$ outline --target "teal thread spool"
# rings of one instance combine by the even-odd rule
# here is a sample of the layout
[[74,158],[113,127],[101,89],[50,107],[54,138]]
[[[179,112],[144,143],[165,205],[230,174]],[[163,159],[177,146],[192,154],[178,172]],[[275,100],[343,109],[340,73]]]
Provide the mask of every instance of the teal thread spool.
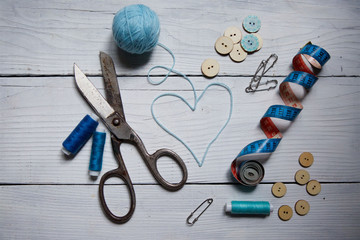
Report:
[[106,136],[106,134],[103,130],[101,131],[96,131],[93,135],[93,139],[91,153],[89,167],[89,175],[94,178],[98,177],[102,168],[103,156],[104,149]]
[[225,207],[225,211],[228,213],[244,215],[269,215],[273,211],[273,207],[269,202],[265,201],[231,201],[231,203],[226,203]]
[[86,115],[79,123],[75,128],[65,140],[62,145],[63,145],[62,152],[68,156],[73,156],[77,154],[78,152],[85,144],[90,138],[95,131],[97,126],[98,126],[98,122],[88,115]]

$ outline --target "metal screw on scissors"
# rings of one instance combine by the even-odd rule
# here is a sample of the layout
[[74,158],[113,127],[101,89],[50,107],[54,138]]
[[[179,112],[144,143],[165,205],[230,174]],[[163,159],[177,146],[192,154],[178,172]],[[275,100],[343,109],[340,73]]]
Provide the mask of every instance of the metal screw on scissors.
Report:
[[[120,145],[123,143],[130,143],[136,146],[136,147],[151,173],[161,186],[170,191],[177,191],[183,187],[187,179],[188,175],[186,166],[182,159],[174,152],[168,149],[160,149],[152,154],[148,153],[142,141],[135,131],[130,127],[126,121],[113,60],[106,54],[100,51],[100,58],[104,81],[107,100],[105,99],[75,63],[74,65],[75,79],[78,89],[88,103],[102,120],[111,133],[111,139],[113,151],[119,168],[106,172],[100,180],[99,189],[100,202],[106,216],[112,221],[116,223],[125,223],[130,219],[134,212],[136,204],[135,191],[120,151]],[[111,178],[119,178],[123,180],[129,191],[130,195],[130,208],[126,215],[120,216],[113,214],[108,207],[104,195],[104,183]],[[159,172],[157,166],[157,159],[166,156],[172,158],[178,165],[182,172],[182,180],[178,183],[170,183],[163,178]]]

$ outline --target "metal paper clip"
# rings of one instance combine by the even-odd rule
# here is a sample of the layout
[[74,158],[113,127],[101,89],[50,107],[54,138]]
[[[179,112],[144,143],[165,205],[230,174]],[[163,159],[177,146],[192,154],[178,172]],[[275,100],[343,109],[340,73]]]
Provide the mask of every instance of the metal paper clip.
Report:
[[[274,65],[277,61],[278,60],[278,56],[275,54],[271,54],[268,59],[264,60],[262,60],[257,69],[249,84],[249,85],[245,90],[245,92],[249,93],[250,92],[263,91],[270,90],[276,88],[278,82],[274,79],[275,80],[270,80],[265,83],[260,84],[260,82],[262,78]],[[261,89],[257,90],[259,86],[268,84],[271,83],[275,83],[275,86],[271,86],[265,89]],[[274,59],[270,66],[267,68],[266,68],[269,62],[272,58]],[[262,73],[259,75],[260,71]]]
[[[207,199],[203,202],[192,212],[191,213],[188,217],[187,220],[186,220],[189,225],[193,225],[199,218],[207,209],[211,204],[212,204],[213,200],[214,199],[211,198]],[[195,219],[191,222],[189,221],[190,219],[199,208],[204,204],[207,203],[208,203],[208,205]]]

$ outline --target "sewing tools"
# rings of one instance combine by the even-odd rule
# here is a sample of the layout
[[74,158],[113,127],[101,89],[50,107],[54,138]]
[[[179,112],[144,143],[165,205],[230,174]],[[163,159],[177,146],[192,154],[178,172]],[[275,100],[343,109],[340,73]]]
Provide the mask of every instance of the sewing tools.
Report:
[[310,174],[305,170],[301,170],[303,169],[299,170],[295,173],[295,177],[294,177],[296,182],[300,185],[305,185],[310,179]]
[[86,115],[79,123],[66,139],[64,141],[62,144],[63,146],[62,150],[64,154],[68,156],[72,156],[76,155],[79,151],[86,143],[90,138],[95,131],[97,126],[98,126],[98,122],[88,115]]
[[271,190],[273,195],[278,198],[280,198],[284,196],[285,196],[285,195],[287,191],[286,185],[284,183],[280,182],[275,182],[277,183],[274,183]]
[[257,50],[259,46],[259,41],[257,37],[255,35],[249,34],[250,35],[245,35],[242,39],[240,43],[241,43],[241,46],[246,52],[251,53],[257,51]]
[[293,215],[293,211],[291,207],[287,205],[282,205],[278,210],[278,215],[281,220],[286,221],[290,220],[291,219]]
[[[167,51],[171,56],[173,60],[171,67],[159,65],[151,67],[148,71],[147,78],[148,82],[154,85],[159,85],[166,81],[172,72],[188,81],[194,94],[194,103],[192,106],[183,96],[173,93],[165,93],[156,97],[151,104],[151,113],[155,122],[165,131],[171,135],[183,144],[187,148],[194,158],[199,166],[201,167],[211,146],[222,132],[230,120],[232,113],[232,107],[233,99],[231,90],[226,84],[220,83],[213,83],[208,85],[200,96],[198,97],[193,83],[186,75],[174,69],[175,63],[175,56],[169,48],[158,42],[160,25],[157,14],[149,8],[141,4],[135,4],[123,8],[116,14],[113,20],[113,37],[119,47],[123,50],[130,53],[141,54],[152,50],[156,45]],[[195,111],[198,103],[209,88],[214,86],[223,88],[229,93],[230,101],[230,110],[226,120],[214,138],[210,140],[201,159],[201,160],[196,156],[188,144],[159,121],[155,115],[154,108],[156,101],[163,97],[169,96],[174,97],[184,102],[189,107],[191,111]],[[202,70],[209,78],[217,75],[219,71],[219,66],[216,60],[207,59],[202,66]],[[167,71],[165,77],[158,81],[151,78],[151,71],[158,69]],[[142,34],[138,33],[140,32],[145,32]]]
[[[231,89],[225,83],[214,82],[206,86],[202,93],[198,96],[193,83],[186,75],[174,69],[175,61],[175,57],[171,50],[165,46],[160,43],[157,44],[164,49],[172,56],[173,62],[172,66],[170,68],[165,66],[158,65],[153,67],[149,69],[147,76],[148,82],[154,85],[159,85],[166,81],[170,73],[174,73],[179,76],[186,80],[190,85],[193,93],[194,99],[194,103],[190,104],[184,97],[178,94],[174,93],[164,93],[156,97],[151,104],[151,113],[156,123],[165,131],[175,138],[185,146],[194,158],[200,168],[202,166],[206,158],[208,152],[211,146],[217,139],[225,128],[229,122],[232,114],[233,104],[233,98]],[[189,107],[191,111],[196,111],[198,103],[203,97],[206,92],[213,87],[218,87],[222,88],[228,92],[229,96],[229,112],[226,119],[214,138],[213,137],[207,145],[204,153],[203,154],[202,158],[198,158],[193,151],[189,145],[182,139],[165,126],[164,123],[160,122],[156,116],[154,109],[154,105],[160,98],[165,97],[175,97],[183,102]],[[156,81],[151,78],[151,72],[156,69],[164,69],[168,71],[166,75],[162,80]],[[207,65],[211,67],[213,65]]]
[[[283,137],[279,129],[272,120],[272,118],[282,119],[288,121],[294,121],[303,108],[303,107],[298,98],[302,99],[294,93],[290,84],[296,84],[302,87],[305,91],[310,89],[316,82],[318,78],[310,73],[310,70],[305,63],[301,56],[305,56],[305,59],[310,59],[309,64],[316,68],[321,67],[330,59],[330,55],[323,49],[310,43],[302,48],[296,55],[293,60],[294,68],[296,70],[306,70],[309,72],[294,71],[288,75],[280,85],[280,95],[285,104],[286,105],[276,105],[270,106],[260,121],[260,125],[267,138],[253,142],[244,147],[231,164],[231,171],[233,175],[238,182],[242,183],[241,179],[238,177],[242,162],[251,160],[255,161],[268,159],[275,150]],[[266,72],[264,67],[264,72]]]
[[93,139],[91,152],[89,166],[89,175],[94,178],[98,177],[102,168],[103,156],[104,148],[105,144],[106,134],[104,131],[96,131],[93,135]]
[[144,5],[140,4],[133,4],[125,7],[117,12],[113,19],[113,23],[112,27],[113,35],[115,41],[120,49],[132,54],[142,54],[150,51],[157,45],[159,37],[160,31],[160,25],[158,17],[155,12],[148,7]]
[[[318,181],[314,180],[310,180],[310,174],[305,170],[301,169],[296,172],[294,177],[296,182],[300,185],[306,185],[306,190],[309,195],[314,196],[318,195],[321,191],[321,185]],[[298,215],[303,216],[307,214],[310,210],[310,204],[305,200],[298,200],[294,206],[295,211]],[[279,208],[278,213],[279,218],[284,221],[290,220],[293,214],[293,211],[291,207],[287,205],[284,205]],[[275,197],[279,198],[283,197],[286,193],[286,185],[280,182],[276,182],[272,187],[272,193]],[[313,155],[309,152],[303,152],[299,157],[299,162],[301,166],[305,167],[309,167],[313,163],[314,159]],[[303,166],[304,161],[306,164]]]
[[252,33],[258,32],[261,27],[261,22],[259,18],[257,16],[253,15],[248,15],[248,16],[244,18],[243,23],[243,27],[247,32]]
[[[140,154],[151,173],[159,184],[168,191],[177,191],[183,187],[187,179],[188,174],[186,166],[180,157],[174,151],[167,149],[159,149],[153,154],[148,153],[142,141],[135,131],[130,127],[126,121],[113,60],[106,53],[100,52],[100,61],[105,85],[105,89],[107,100],[105,99],[75,63],[74,65],[75,81],[80,93],[101,119],[111,133],[111,138],[112,146],[118,168],[107,172],[102,177],[99,184],[99,190],[100,202],[106,216],[115,223],[125,223],[130,219],[134,212],[136,204],[135,191],[120,151],[120,145],[125,142],[135,145]],[[109,208],[106,202],[104,194],[104,186],[106,181],[111,178],[119,178],[123,180],[129,191],[130,197],[130,210],[123,216],[116,216]],[[165,156],[174,160],[180,168],[182,173],[182,180],[178,183],[170,183],[164,179],[158,170],[157,165],[158,159]]]
[[248,186],[254,186],[261,182],[264,176],[265,172],[265,171],[262,165],[258,162],[249,160],[250,161],[246,161],[242,162],[238,168],[238,176],[237,174],[238,179],[243,185]]
[[[186,220],[187,224],[191,226],[192,225],[196,222],[203,213],[208,209],[211,204],[212,204],[213,200],[214,199],[210,198],[204,201],[192,212],[191,213],[187,218]],[[197,211],[200,208],[205,204],[207,204],[206,206],[197,217],[195,217],[193,221],[190,221],[190,220]]]
[[[278,59],[278,56],[275,54],[271,54],[266,60],[262,60],[259,65],[254,75],[251,79],[249,83],[249,85],[245,90],[246,93],[252,92],[267,91],[272,90],[270,89],[275,89],[278,83],[278,81],[274,79],[273,80],[269,80],[264,83],[260,83],[263,76],[274,66]],[[271,85],[266,88],[260,89],[257,88],[262,85],[266,85],[267,86],[268,84]],[[271,64],[267,68],[268,63],[272,60]]]
[[[216,41],[214,45],[215,51],[221,55],[228,55],[235,62],[241,62],[245,60],[249,53],[250,54],[261,49],[263,45],[263,40],[258,32],[261,26],[261,22],[258,17],[253,15],[249,15],[244,19],[243,23],[243,27],[249,34],[243,36],[241,30],[235,26],[231,26],[227,28],[224,32],[223,36],[220,36]],[[215,77],[219,71],[219,67],[217,67],[217,72],[210,68],[208,68],[207,59],[202,64],[201,68],[203,75],[209,78]],[[273,80],[268,83],[274,82]]]
[[303,216],[307,214],[310,210],[310,206],[308,202],[305,200],[298,200],[295,204],[295,210],[298,215]]
[[273,212],[273,207],[269,202],[265,201],[231,201],[230,203],[226,203],[225,208],[225,212],[227,213],[243,215],[270,215],[271,212]]

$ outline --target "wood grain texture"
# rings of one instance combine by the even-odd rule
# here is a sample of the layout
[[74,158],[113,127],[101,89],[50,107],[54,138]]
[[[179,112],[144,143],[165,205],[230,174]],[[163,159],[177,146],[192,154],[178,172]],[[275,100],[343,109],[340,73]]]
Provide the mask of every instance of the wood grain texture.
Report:
[[[190,185],[178,192],[168,192],[157,186],[135,186],[137,201],[137,207],[131,220],[124,225],[113,224],[102,214],[97,195],[97,186],[0,186],[1,215],[0,222],[0,238],[5,239],[11,238],[22,239],[117,239],[146,239],[268,239],[355,239],[360,233],[360,222],[359,211],[358,197],[360,193],[360,184],[323,184],[321,193],[316,196],[311,196],[306,193],[305,187],[293,184],[287,184],[288,190],[286,195],[282,198],[276,198],[271,195],[271,184],[261,185],[249,192],[234,185]],[[224,204],[232,200],[257,200],[269,201],[274,207],[274,212],[266,217],[232,216],[224,213]],[[282,205],[289,205],[294,209],[294,204],[300,199],[308,200],[310,207],[310,212],[305,216],[300,216],[295,213],[288,222],[284,222],[277,217],[278,208]],[[189,214],[203,201],[211,196],[215,201],[193,226],[188,226],[185,221]],[[119,192],[115,195],[109,194],[107,201],[118,201],[123,198],[126,190],[115,185],[113,189]],[[125,207],[119,203],[118,208]]]
[[[211,148],[203,166],[199,168],[187,149],[158,126],[151,116],[150,107],[152,100],[158,95],[169,92],[180,94],[192,104],[194,99],[189,82],[172,75],[163,85],[153,86],[146,79],[147,70],[158,64],[170,66],[172,57],[160,47],[140,57],[126,54],[117,48],[112,38],[111,25],[114,14],[122,7],[136,2],[110,0],[104,2],[94,1],[40,0],[34,1],[2,0],[0,7],[0,239],[261,239],[357,239],[360,234],[360,175],[359,157],[360,153],[360,107],[358,103],[360,94],[359,48],[360,34],[360,2],[346,0],[254,1],[236,0],[214,1],[199,0],[167,1],[154,0],[137,2],[146,4],[158,14],[161,24],[160,41],[172,50],[176,57],[176,69],[191,77],[199,96],[209,83],[216,81],[227,84],[231,88],[234,98],[233,114],[228,126]],[[84,115],[93,112],[75,88],[72,68],[75,61],[100,91],[104,93],[98,51],[109,53],[114,58],[127,121],[141,137],[150,154],[163,146],[172,149],[184,159],[189,172],[188,183],[179,192],[167,192],[156,183],[134,147],[125,144],[121,149],[136,192],[137,204],[134,216],[126,225],[111,224],[102,213],[98,199],[98,181],[91,181],[87,172],[90,154],[90,141],[74,159],[66,159],[60,150],[62,142]],[[309,40],[327,50],[332,57],[321,72],[318,82],[302,101],[304,109],[284,134],[283,141],[264,165],[266,174],[263,182],[253,189],[245,188],[236,183],[229,170],[231,162],[244,146],[251,142],[265,137],[259,126],[259,120],[270,105],[283,103],[277,90],[252,94],[243,92],[260,62],[274,52],[280,59],[264,80],[276,78],[280,82],[292,71],[291,62],[294,55]],[[196,111],[192,112],[180,101],[169,97],[161,99],[155,106],[155,112],[161,121],[189,144],[200,158],[207,144],[224,122],[229,111],[229,96],[223,88],[211,88],[200,102]],[[250,55],[241,64],[215,53],[214,44],[228,26],[241,26],[243,19],[250,14],[258,15],[263,23],[259,32],[265,43],[260,51]],[[275,212],[268,217],[238,217],[225,215],[223,205],[230,200],[266,200],[274,204]],[[294,183],[295,172],[301,168],[298,162],[299,155],[306,150],[315,156],[314,164],[308,170],[311,178],[322,182],[322,192],[314,197],[307,194],[305,188]],[[112,179],[105,189],[106,198],[116,212],[124,213],[129,202],[123,182]],[[288,204],[292,207],[299,198],[309,201],[311,209],[308,215],[302,217],[295,214],[289,222],[282,222],[275,213],[281,205]],[[203,201],[211,196],[215,201],[194,226],[190,227],[185,224],[186,217]],[[205,58],[215,58],[220,64],[220,75],[212,80],[202,78],[200,67]],[[180,175],[176,165],[162,158],[159,164],[160,172],[170,181],[180,181]],[[109,141],[107,136],[102,173],[116,167]],[[274,198],[270,190],[273,182],[284,181],[289,189],[284,198]],[[159,79],[167,73],[156,70],[152,73]]]
[[[254,2],[233,0],[209,2],[203,0],[195,2],[190,0],[166,2],[153,0],[154,1],[142,1],[158,14],[161,24],[160,42],[169,47],[174,53],[177,59],[176,69],[188,74],[201,75],[200,65],[207,58],[214,58],[220,62],[220,75],[252,75],[260,61],[274,52],[280,56],[278,64],[267,74],[286,75],[289,71],[292,57],[302,46],[310,40],[328,50],[332,57],[322,75],[358,75],[360,30],[358,24],[360,20],[359,11],[360,4],[356,1],[278,1],[274,2],[266,0]],[[150,67],[159,64],[168,64],[171,59],[168,53],[158,47],[145,58],[131,58],[118,50],[112,38],[111,26],[114,14],[121,8],[135,2],[129,1],[108,1],[104,4],[94,0],[70,2],[66,1],[33,1],[5,0],[0,3],[1,38],[0,51],[1,75],[73,74],[72,67],[74,62],[81,64],[86,73],[101,74],[97,55],[101,49],[113,56],[116,64],[120,68],[119,75],[144,75]],[[260,52],[251,55],[242,63],[234,63],[227,57],[219,56],[214,49],[215,40],[221,36],[227,27],[235,25],[241,28],[242,21],[249,14],[259,15],[263,24],[259,32],[264,39],[264,45]]]
[[[1,144],[0,153],[4,160],[0,172],[0,182],[7,183],[91,183],[87,175],[87,167],[90,154],[91,142],[72,160],[66,160],[60,151],[62,142],[85,114],[93,112],[74,87],[73,77],[47,78],[29,78],[3,79],[1,91]],[[293,183],[295,171],[299,168],[298,157],[302,152],[309,151],[315,155],[315,162],[309,171],[320,180],[329,182],[336,181],[352,182],[360,180],[358,173],[360,168],[356,160],[359,155],[359,129],[360,106],[356,103],[360,93],[360,86],[355,78],[341,77],[343,78],[321,78],[303,101],[304,109],[295,121],[284,134],[284,139],[277,150],[265,164],[266,172],[265,182],[284,181]],[[270,105],[282,103],[277,91],[273,91],[251,95],[244,93],[248,78],[220,78],[233,89],[234,101],[233,115],[228,126],[210,150],[203,167],[199,168],[191,155],[183,145],[157,126],[150,113],[150,105],[153,99],[162,93],[175,91],[184,96],[193,104],[193,94],[181,79],[172,79],[160,86],[152,86],[143,78],[121,77],[119,81],[127,120],[142,138],[149,152],[153,152],[161,147],[166,147],[174,150],[183,158],[189,169],[189,182],[214,183],[233,182],[228,173],[230,164],[241,149],[251,142],[265,137],[258,125],[261,117]],[[197,111],[193,112],[181,101],[168,97],[155,105],[155,113],[159,113],[159,118],[167,127],[180,136],[192,147],[198,156],[202,156],[206,146],[225,122],[229,109],[229,95],[224,89],[213,87],[199,104]],[[122,149],[127,166],[135,183],[154,183],[154,180],[134,147],[124,145]],[[109,137],[106,142],[103,169],[106,171],[116,167],[113,157]],[[169,161],[162,161],[160,167],[171,176],[178,173],[178,169]],[[209,82],[200,78],[193,78],[199,94]],[[92,77],[93,82],[102,90],[102,78]]]

